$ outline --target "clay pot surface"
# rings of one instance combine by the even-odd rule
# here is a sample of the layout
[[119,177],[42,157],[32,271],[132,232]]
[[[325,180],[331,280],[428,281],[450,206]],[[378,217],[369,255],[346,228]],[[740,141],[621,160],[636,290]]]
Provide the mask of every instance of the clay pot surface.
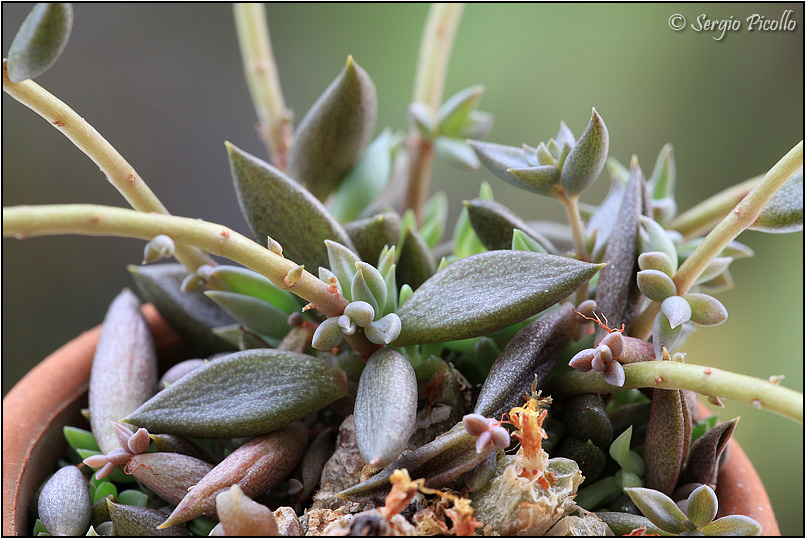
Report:
[[[62,431],[64,426],[86,424],[79,411],[87,406],[87,392],[92,360],[101,327],[97,326],[71,341],[46,358],[17,383],[3,400],[3,536],[30,535],[33,525],[33,504],[36,491],[47,475],[55,471],[57,460],[65,454],[66,444]],[[752,517],[762,525],[764,535],[781,535],[763,483],[740,445],[731,439],[729,448],[730,458],[719,474],[717,493],[719,498],[719,515],[742,514]],[[190,357],[187,347],[179,336],[164,320],[150,303],[142,308],[154,338],[163,371],[174,362]],[[703,406],[703,413],[710,414]]]

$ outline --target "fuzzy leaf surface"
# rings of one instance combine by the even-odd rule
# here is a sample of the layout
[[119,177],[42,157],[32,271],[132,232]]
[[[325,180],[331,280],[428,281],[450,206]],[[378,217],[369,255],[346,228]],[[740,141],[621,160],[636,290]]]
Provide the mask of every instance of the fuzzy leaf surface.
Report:
[[603,265],[586,263],[563,257],[520,251],[489,251],[460,260],[437,273],[422,285],[398,310],[402,326],[402,332],[394,344],[398,346],[463,339],[486,334],[506,327],[541,312],[573,292],[596,273]]
[[468,143],[475,152],[482,164],[498,177],[513,186],[532,192],[544,195],[548,195],[551,191],[543,187],[538,187],[525,183],[512,174],[508,169],[525,169],[535,166],[527,160],[526,153],[523,148],[470,140]]
[[763,210],[760,216],[750,228],[752,230],[771,233],[783,233],[794,232],[803,230],[804,208],[804,198],[803,169],[801,168],[776,194]]
[[399,260],[396,267],[396,280],[399,288],[408,283],[415,291],[436,272],[436,265],[431,251],[419,233],[414,230],[406,228],[400,249]]
[[707,432],[695,440],[691,447],[688,461],[682,477],[685,484],[694,482],[706,484],[716,483],[717,479],[719,462],[725,450],[739,420],[738,417],[726,422],[722,423]]
[[231,169],[239,204],[253,235],[258,243],[265,244],[267,236],[282,244],[284,257],[313,270],[320,266],[327,267],[327,253],[323,242],[327,239],[335,240],[352,249],[352,242],[344,229],[328,212],[321,202],[306,189],[271,165],[227,143]]
[[288,314],[271,304],[251,296],[230,292],[214,290],[208,290],[204,294],[215,302],[242,324],[263,335],[276,339],[282,339],[288,332],[290,328],[287,322]]
[[399,241],[401,230],[400,216],[393,212],[387,212],[370,218],[354,221],[345,225],[346,230],[354,244],[358,254],[362,260],[374,264],[378,259],[385,245],[393,246]]
[[505,206],[497,202],[478,198],[465,202],[470,222],[476,234],[488,250],[501,250],[508,249],[512,246],[513,230],[518,229],[541,245],[547,252],[556,253],[556,249],[549,240],[542,235],[532,230],[528,223],[521,219]]
[[219,438],[251,436],[275,430],[323,407],[346,394],[346,377],[343,371],[317,358],[308,355],[270,349],[258,349],[234,353],[213,361],[187,375],[158,394],[129,415],[127,421],[152,431],[190,436]]
[[301,307],[300,302],[294,294],[278,288],[266,277],[246,268],[221,264],[210,270],[211,277],[221,283],[232,292],[258,298],[277,307],[288,314],[299,311]]
[[661,492],[650,488],[636,487],[623,489],[642,513],[656,525],[665,531],[678,534],[686,530],[683,524],[688,518],[671,498]]
[[416,417],[418,392],[416,375],[409,361],[400,352],[386,347],[374,353],[368,361],[360,379],[356,398],[354,416],[356,437],[360,451],[365,460],[375,466],[385,466],[400,456],[413,431]]
[[124,536],[189,536],[191,532],[183,525],[178,525],[165,529],[156,528],[165,520],[166,515],[161,510],[133,506],[116,503],[110,499],[106,499],[115,535]]
[[59,57],[67,43],[71,31],[73,19],[73,9],[71,3],[37,3],[26,18],[15,36],[8,53],[7,66],[8,77],[13,82],[19,82],[36,77],[49,69]]
[[369,76],[350,56],[343,70],[312,106],[300,123],[295,133],[295,138],[288,157],[288,171],[291,176],[306,186],[315,197],[323,201],[339,184],[359,159],[372,133],[377,107],[377,100],[375,87]]
[[597,178],[604,167],[607,157],[609,145],[609,135],[606,125],[594,108],[588,125],[566,158],[562,167],[561,181],[567,195],[578,195],[590,186]]
[[[678,390],[654,389],[644,448],[645,474],[645,486],[670,496],[675,487],[688,453],[691,429],[691,420],[683,393]],[[652,515],[644,514],[652,519]],[[655,522],[662,527],[661,523]]]
[[91,508],[91,502],[88,486],[81,471],[76,466],[66,466],[59,469],[45,484],[38,498],[38,515],[47,530],[54,535],[81,535],[85,533],[90,524]]

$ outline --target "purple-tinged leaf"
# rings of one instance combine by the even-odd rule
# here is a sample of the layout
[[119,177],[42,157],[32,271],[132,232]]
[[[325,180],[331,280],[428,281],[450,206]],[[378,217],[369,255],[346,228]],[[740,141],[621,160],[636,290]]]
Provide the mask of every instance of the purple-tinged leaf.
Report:
[[[692,315],[692,309],[688,302],[683,297],[672,295],[663,300],[661,304],[661,309],[668,319],[672,330],[676,329],[682,324],[690,320]],[[671,350],[671,346],[667,346],[667,350]]]
[[65,466],[57,471],[45,484],[38,498],[38,517],[51,534],[73,536],[85,534],[89,526],[92,507],[87,483],[81,471],[76,466]]
[[690,455],[682,476],[682,483],[698,483],[716,485],[720,460],[725,450],[739,420],[738,417],[721,424],[708,431],[697,439],[691,446]]
[[710,295],[698,293],[689,293],[682,297],[690,304],[692,313],[691,316],[691,321],[697,324],[705,326],[710,326],[719,325],[728,319],[728,311],[720,301]]
[[654,389],[644,448],[644,459],[646,468],[644,480],[646,487],[670,495],[675,488],[688,452],[691,429],[691,421],[684,395],[678,390]]
[[213,469],[213,464],[181,453],[156,452],[136,455],[126,465],[125,471],[129,473],[141,483],[150,489],[162,499],[174,505],[178,504],[192,487],[200,481]]
[[226,536],[278,536],[278,526],[273,513],[269,508],[254,501],[243,493],[237,484],[216,495],[216,511]]
[[159,524],[165,520],[166,514],[159,510],[115,503],[111,499],[107,498],[109,512],[114,530],[114,535],[123,536],[190,536],[190,531],[183,525],[178,525],[168,529],[158,529]]

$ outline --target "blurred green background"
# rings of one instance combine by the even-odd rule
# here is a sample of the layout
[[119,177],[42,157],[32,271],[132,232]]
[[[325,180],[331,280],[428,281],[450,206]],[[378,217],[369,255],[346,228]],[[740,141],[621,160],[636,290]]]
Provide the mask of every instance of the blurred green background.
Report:
[[[564,120],[578,137],[595,105],[611,132],[611,155],[626,163],[636,153],[648,175],[663,144],[672,141],[677,160],[679,208],[683,210],[734,183],[764,172],[803,137],[803,4],[493,4],[471,4],[465,8],[447,79],[446,95],[481,82],[487,87],[480,108],[495,113],[496,123],[487,141],[516,145],[547,140]],[[223,140],[261,156],[266,152],[256,136],[254,115],[242,73],[229,4],[76,4],[73,34],[62,58],[37,81],[71,106],[118,148],[174,214],[219,222],[247,234],[232,188]],[[141,260],[143,242],[133,240],[57,237],[3,242],[2,386],[4,395],[23,374],[61,344],[101,321],[108,303],[123,286],[133,286],[124,265]],[[287,103],[299,119],[341,68],[349,53],[369,72],[379,91],[378,131],[386,125],[403,130],[422,25],[429,6],[422,4],[269,4],[268,9],[272,39]],[[740,237],[757,255],[731,266],[738,288],[719,296],[731,314],[725,325],[701,330],[687,343],[688,360],[762,377],[785,373],[784,385],[803,392],[803,234],[767,235],[751,232]],[[74,202],[126,205],[93,164],[52,127],[3,94],[3,205]],[[803,535],[803,426],[743,405],[728,403],[722,418],[743,417],[736,434],[764,478],[784,534]],[[432,186],[450,193],[454,221],[462,199],[476,197],[481,180],[491,181],[497,199],[526,219],[563,218],[558,205],[547,199],[526,195],[483,171],[463,174],[437,162]],[[717,41],[714,33],[670,30],[668,20],[672,14],[683,14],[690,24],[702,14],[715,21],[733,17],[746,27]],[[755,13],[777,21],[788,8],[798,28],[792,32],[748,32],[744,20]],[[31,4],[2,4],[4,54]],[[596,204],[607,190],[603,178],[582,199]]]

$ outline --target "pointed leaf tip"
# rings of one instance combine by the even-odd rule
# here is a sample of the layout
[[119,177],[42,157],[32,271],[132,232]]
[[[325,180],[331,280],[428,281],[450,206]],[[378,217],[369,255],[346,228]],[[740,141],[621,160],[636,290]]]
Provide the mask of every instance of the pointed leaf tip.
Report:
[[594,108],[588,125],[566,158],[562,168],[561,180],[567,195],[577,196],[593,183],[599,175],[604,167],[607,157],[609,146],[609,136],[607,128],[603,120]]

